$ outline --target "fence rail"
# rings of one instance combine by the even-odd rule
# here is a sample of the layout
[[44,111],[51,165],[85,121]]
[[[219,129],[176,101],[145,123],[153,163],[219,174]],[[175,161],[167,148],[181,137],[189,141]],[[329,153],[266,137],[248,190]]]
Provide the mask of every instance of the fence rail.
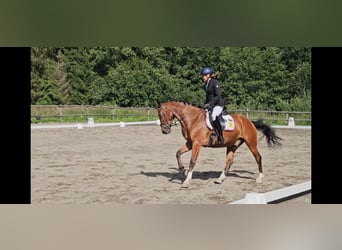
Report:
[[[69,118],[82,119],[86,119],[90,117],[95,117],[96,119],[103,118],[109,119],[113,121],[130,121],[133,117],[138,117],[144,120],[152,121],[158,119],[157,109],[148,107],[144,108],[132,107],[102,106],[81,105],[31,105],[31,120],[35,119],[43,121],[47,121],[53,119],[57,121],[63,122]],[[249,119],[263,119],[272,124],[273,123],[287,125],[290,118],[294,118],[297,123],[301,123],[301,125],[311,125],[311,112],[283,111],[252,110],[251,110],[228,110],[230,114],[238,113],[246,115]]]
[[246,194],[245,198],[229,203],[232,204],[259,204],[278,203],[282,202],[286,200],[290,200],[291,198],[300,196],[311,192],[311,181],[307,181],[307,182],[302,183],[275,190],[264,193],[258,193],[254,192]]

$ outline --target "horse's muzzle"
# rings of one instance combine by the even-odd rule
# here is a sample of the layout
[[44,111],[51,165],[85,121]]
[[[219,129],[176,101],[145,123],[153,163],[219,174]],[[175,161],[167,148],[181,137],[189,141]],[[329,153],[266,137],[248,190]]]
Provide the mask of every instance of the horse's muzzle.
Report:
[[161,130],[163,134],[167,134],[171,133],[171,128],[169,127],[162,127]]

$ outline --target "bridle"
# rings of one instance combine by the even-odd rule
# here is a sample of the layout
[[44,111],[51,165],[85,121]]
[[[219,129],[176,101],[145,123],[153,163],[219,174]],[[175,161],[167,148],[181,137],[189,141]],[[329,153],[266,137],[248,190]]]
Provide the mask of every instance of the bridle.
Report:
[[169,129],[167,130],[171,129],[172,124],[169,124],[169,123],[165,116],[164,111],[162,111],[161,114],[162,119],[161,124],[163,126],[167,129]]

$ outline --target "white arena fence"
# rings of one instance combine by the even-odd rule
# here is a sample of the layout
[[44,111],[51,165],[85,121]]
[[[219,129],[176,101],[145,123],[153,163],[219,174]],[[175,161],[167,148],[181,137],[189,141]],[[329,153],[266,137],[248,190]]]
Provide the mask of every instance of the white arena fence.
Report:
[[247,193],[243,199],[232,202],[229,204],[259,204],[278,203],[306,194],[311,192],[311,181],[307,181],[307,182],[302,183],[275,190],[264,193],[257,193],[255,192]]
[[[95,123],[93,118],[88,118],[88,122],[86,123],[64,124],[48,124],[44,125],[38,124],[31,124],[31,129],[38,129],[59,128],[74,128],[81,129],[85,127],[89,127],[93,128],[94,127],[113,126],[117,126],[122,127],[136,125],[140,126],[149,125],[160,125],[160,120],[151,121],[137,122],[125,122],[103,123]],[[284,126],[280,125],[273,125],[270,127],[277,128],[285,128],[306,129],[311,129],[311,126],[296,126],[293,117],[292,119],[290,116],[288,125]],[[176,126],[179,122],[175,122]]]
[[35,124],[31,124],[31,129],[39,129],[58,128],[74,128],[81,129],[85,127],[92,128],[96,127],[111,126],[117,126],[122,127],[136,125],[142,126],[147,125],[160,125],[160,121],[158,120],[154,121],[136,122],[125,122],[105,123],[94,123],[92,118],[88,118],[88,123],[84,123],[66,124],[49,124],[43,125]]
[[[127,107],[87,105],[31,105],[31,122],[48,121],[65,122],[75,120],[81,121],[90,117],[93,117],[97,119],[112,119],[108,122],[116,122],[134,117],[139,120],[138,117],[145,118],[140,120],[154,121],[153,120],[158,118],[157,109],[148,107]],[[230,114],[243,114],[248,118],[252,120],[262,119],[269,123],[277,122],[283,125],[288,125],[296,118],[297,123],[303,125],[310,125],[311,121],[311,112],[295,111],[273,111],[267,110],[229,109]]]
[[[229,204],[260,204],[277,203],[297,197],[311,192],[311,180],[306,182],[302,183],[264,193],[247,193],[243,199],[232,202]],[[45,125],[35,124],[31,124],[31,129],[41,129],[64,128],[72,128],[76,129],[91,128],[107,126],[116,126],[120,127],[133,126],[156,125],[160,126],[160,120],[153,121],[137,122],[127,122],[105,123],[94,123],[93,118],[88,118],[88,123],[66,124],[59,124],[55,125],[51,124]],[[274,128],[311,129],[311,126],[295,126],[294,120],[289,119],[289,124],[286,126],[271,126]],[[175,123],[177,126],[178,122]]]

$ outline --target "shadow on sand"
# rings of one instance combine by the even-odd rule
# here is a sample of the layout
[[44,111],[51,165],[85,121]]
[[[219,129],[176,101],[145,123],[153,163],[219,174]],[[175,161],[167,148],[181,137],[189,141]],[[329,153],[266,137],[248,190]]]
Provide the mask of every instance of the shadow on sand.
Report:
[[[162,176],[166,178],[171,182],[177,181],[182,182],[185,178],[184,174],[178,172],[178,169],[179,168],[168,168],[172,170],[176,170],[177,172],[148,172],[142,171],[139,173],[148,177],[155,177]],[[194,171],[192,177],[194,179],[207,180],[212,179],[216,179],[220,176],[221,172],[222,171]],[[256,173],[248,171],[242,170],[233,170],[228,172],[228,177],[233,177],[247,179],[254,179],[253,175]]]

